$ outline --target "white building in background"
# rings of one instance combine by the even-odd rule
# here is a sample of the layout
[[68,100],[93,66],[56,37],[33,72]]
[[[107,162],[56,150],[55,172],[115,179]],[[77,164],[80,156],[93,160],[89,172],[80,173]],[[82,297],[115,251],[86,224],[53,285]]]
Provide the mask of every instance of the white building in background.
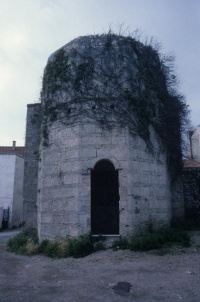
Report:
[[12,146],[0,146],[0,227],[6,228],[10,228],[14,226],[19,226],[22,222],[22,215],[23,193],[23,186],[24,164],[24,147],[16,147],[16,143],[14,140]]

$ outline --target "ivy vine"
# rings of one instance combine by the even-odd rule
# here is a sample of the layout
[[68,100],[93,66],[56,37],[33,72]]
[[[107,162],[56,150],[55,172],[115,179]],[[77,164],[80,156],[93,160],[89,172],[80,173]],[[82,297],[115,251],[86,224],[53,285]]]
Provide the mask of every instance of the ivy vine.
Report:
[[111,33],[107,34],[83,37],[77,39],[59,50],[51,56],[45,69],[41,94],[42,106],[42,121],[43,143],[48,147],[48,138],[49,126],[57,120],[66,125],[70,125],[77,122],[84,117],[88,121],[96,120],[102,127],[109,128],[116,123],[122,127],[127,126],[133,134],[138,134],[146,143],[149,150],[153,153],[153,146],[150,136],[150,125],[154,128],[161,141],[163,146],[167,151],[170,166],[174,165],[179,168],[181,163],[181,135],[187,120],[188,109],[183,97],[177,91],[177,82],[173,68],[173,57],[162,56],[152,45],[145,45],[132,37],[125,37]]

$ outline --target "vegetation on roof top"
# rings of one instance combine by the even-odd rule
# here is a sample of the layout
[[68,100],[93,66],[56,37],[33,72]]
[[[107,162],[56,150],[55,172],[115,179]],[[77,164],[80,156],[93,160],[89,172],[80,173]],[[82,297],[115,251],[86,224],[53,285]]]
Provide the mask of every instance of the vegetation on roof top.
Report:
[[171,167],[175,166],[181,168],[181,149],[182,137],[188,121],[188,107],[183,96],[178,91],[178,81],[174,69],[174,57],[161,54],[158,46],[151,43],[142,44],[136,36],[129,36],[125,37],[109,32],[108,34],[89,36],[86,40],[84,36],[74,40],[80,42],[80,47],[74,46],[70,41],[70,48],[66,45],[53,54],[47,64],[44,74],[41,94],[42,108],[42,118],[43,140],[44,145],[48,146],[48,138],[49,126],[57,120],[66,125],[75,123],[83,116],[87,119],[94,119],[103,127],[108,129],[116,123],[122,127],[128,126],[133,134],[138,134],[146,143],[149,151],[153,153],[150,128],[154,128],[168,154],[168,161]]

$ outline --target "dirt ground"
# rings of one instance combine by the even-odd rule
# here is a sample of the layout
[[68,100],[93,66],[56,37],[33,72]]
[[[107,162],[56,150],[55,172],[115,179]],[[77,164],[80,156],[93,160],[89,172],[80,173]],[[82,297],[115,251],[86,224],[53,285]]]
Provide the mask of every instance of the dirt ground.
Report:
[[95,301],[108,302],[130,301],[143,302],[173,302],[177,301],[196,302],[200,302],[200,231],[193,233],[192,239],[193,245],[189,248],[180,248],[174,249],[170,254],[160,255],[154,251],[142,253],[127,251],[115,251],[109,250],[97,252],[84,258],[76,259],[71,258],[55,260],[41,256],[23,256],[10,253],[6,251],[6,243],[9,237],[15,235],[14,231],[0,233],[0,302],[48,302],[46,301],[66,302],[70,301],[77,302]]

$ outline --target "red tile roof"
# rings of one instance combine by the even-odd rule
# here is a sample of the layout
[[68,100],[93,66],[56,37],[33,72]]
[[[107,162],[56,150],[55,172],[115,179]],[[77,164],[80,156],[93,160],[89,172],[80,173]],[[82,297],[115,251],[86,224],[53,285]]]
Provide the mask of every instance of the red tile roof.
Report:
[[18,155],[22,157],[24,157],[24,151],[25,147],[20,146],[18,147],[14,146],[16,147],[8,146],[0,146],[0,154],[9,155]]
[[183,167],[186,168],[200,168],[200,162],[193,159],[186,159],[184,160],[183,161]]

